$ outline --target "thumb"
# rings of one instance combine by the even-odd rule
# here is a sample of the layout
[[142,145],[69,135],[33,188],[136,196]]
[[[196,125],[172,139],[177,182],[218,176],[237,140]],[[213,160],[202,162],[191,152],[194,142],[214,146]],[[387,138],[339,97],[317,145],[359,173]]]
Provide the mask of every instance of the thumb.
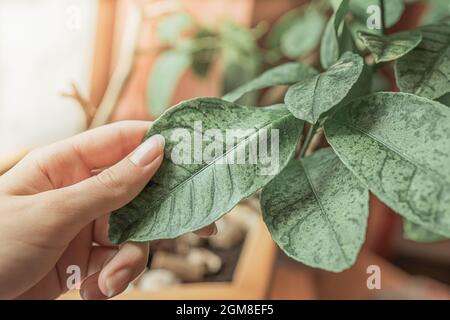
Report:
[[143,143],[127,157],[111,167],[106,169],[97,175],[87,179],[77,184],[51,192],[61,201],[63,214],[59,213],[60,218],[64,220],[65,223],[86,224],[105,214],[123,207],[138,195],[156,172],[161,164],[164,156],[164,137],[160,135],[154,135],[148,139]]

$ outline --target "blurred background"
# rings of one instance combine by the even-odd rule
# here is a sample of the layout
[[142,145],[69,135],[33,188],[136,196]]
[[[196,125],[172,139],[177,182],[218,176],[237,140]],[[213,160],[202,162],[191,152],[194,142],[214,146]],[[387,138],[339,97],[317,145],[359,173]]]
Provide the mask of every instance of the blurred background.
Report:
[[[221,96],[258,75],[266,69],[287,61],[301,61],[315,66],[319,65],[318,45],[335,0],[36,0],[0,0],[0,174],[5,172],[30,150],[106,123],[128,119],[155,119],[166,109],[180,101],[199,96]],[[206,241],[189,235],[173,240],[154,243],[148,271],[119,298],[128,299],[178,298],[197,299],[219,298],[328,299],[417,299],[450,299],[450,241],[419,244],[402,239],[402,221],[387,207],[372,196],[367,242],[354,267],[340,274],[334,274],[309,268],[282,255],[275,246],[259,216],[257,199],[246,200],[219,222],[219,234]],[[392,32],[435,21],[449,15],[450,0],[410,1],[394,0],[402,9],[387,21]],[[286,88],[280,87],[245,96],[240,102],[253,105],[269,105],[281,100]],[[393,74],[381,68],[374,83],[368,84],[375,90],[396,90]],[[354,17],[348,27],[351,35],[365,26],[364,7],[358,9],[358,0],[352,0]],[[381,270],[381,289],[369,289],[367,283],[373,264]],[[76,298],[77,294],[69,292],[64,298]]]

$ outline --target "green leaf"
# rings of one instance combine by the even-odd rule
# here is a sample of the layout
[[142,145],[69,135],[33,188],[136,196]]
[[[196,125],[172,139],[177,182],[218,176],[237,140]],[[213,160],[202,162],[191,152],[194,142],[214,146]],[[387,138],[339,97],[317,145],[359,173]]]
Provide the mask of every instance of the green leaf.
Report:
[[325,72],[311,78],[302,81],[290,87],[285,97],[285,103],[294,116],[312,123],[316,123],[322,114],[329,110],[343,100],[347,95],[360,76],[364,66],[363,60],[359,55],[349,52],[343,55],[339,61]]
[[[385,14],[385,19],[386,27],[391,27],[397,23],[400,19],[405,9],[405,5],[404,0],[384,0]],[[365,24],[367,20],[370,17],[370,13],[367,12],[369,7],[373,5],[380,6],[380,0],[352,0],[350,3],[350,10],[355,17],[359,19]]]
[[342,163],[330,148],[316,151],[312,156],[305,158],[300,161],[292,160],[284,170],[263,189],[261,196],[261,205],[264,220],[274,240],[289,256],[310,266],[317,267],[331,271],[339,272],[353,265],[364,241],[368,214],[368,190],[360,185],[359,181]]
[[417,224],[411,222],[405,219],[403,221],[403,235],[405,239],[425,243],[439,241],[447,239],[444,236],[437,234]]
[[171,98],[175,90],[179,80],[183,74],[189,67],[191,63],[191,57],[188,52],[179,50],[163,51],[156,61],[150,75],[147,86],[147,105],[151,114],[156,117],[158,116],[166,110],[170,103]]
[[201,29],[195,34],[193,42],[194,42],[193,54],[192,69],[196,75],[202,78],[206,77],[210,69],[213,62],[218,49],[213,46],[209,47],[207,46],[202,48],[201,45],[203,45],[206,39],[212,46],[213,39],[217,38],[216,34],[206,29]]
[[181,36],[182,32],[188,28],[193,25],[193,20],[191,16],[185,13],[178,13],[180,14],[175,14],[164,17],[159,23],[158,26],[157,31],[160,39],[165,42],[174,42]]
[[396,60],[403,56],[415,48],[422,40],[422,34],[418,31],[408,31],[393,34],[388,36],[381,36],[376,34],[365,32],[360,32],[359,35],[365,45],[373,55],[376,63],[385,62]]
[[145,138],[160,133],[166,138],[165,157],[159,170],[139,196],[125,207],[113,213],[110,219],[110,238],[115,244],[129,240],[138,241],[172,238],[201,228],[210,224],[232,209],[239,201],[251,195],[270,181],[278,172],[284,168],[294,153],[298,139],[303,129],[303,122],[292,116],[284,106],[278,106],[263,108],[241,106],[215,98],[200,98],[180,103],[163,114],[153,125]]
[[450,25],[443,23],[442,24],[426,26],[420,29],[423,37],[422,41],[416,48],[396,62],[396,75],[397,83],[401,91],[411,93],[431,99],[436,99],[450,91]]
[[450,109],[436,102],[410,94],[400,93],[376,93],[353,101],[328,118],[324,126],[327,140],[344,163],[355,175],[361,179],[378,198],[407,219],[443,235],[450,236]]
[[268,48],[274,49],[280,46],[282,37],[297,21],[301,13],[303,8],[300,7],[289,11],[278,19],[275,23],[268,35],[266,43]]
[[326,26],[322,37],[320,49],[320,58],[321,64],[324,69],[327,69],[337,61],[339,57],[339,46],[338,39],[334,27],[334,16],[331,17]]
[[[259,74],[261,65],[261,56],[256,43],[256,40],[250,30],[230,22],[222,24],[221,32],[223,41],[222,50],[222,60],[224,73],[223,80],[223,92],[229,92],[235,89],[253,79]],[[249,105],[253,105],[256,100],[256,95],[247,95],[240,103]]]
[[321,36],[326,23],[325,18],[322,13],[315,9],[311,9],[306,11],[304,15],[298,18],[295,22],[281,37],[281,50],[285,56],[294,59],[306,55],[316,48],[320,42]]
[[232,102],[236,101],[247,93],[278,85],[289,85],[313,76],[317,74],[317,71],[311,67],[300,63],[287,63],[268,70],[263,73],[258,77],[229,93],[224,96],[223,99]]
[[345,17],[348,11],[349,4],[349,0],[343,0],[340,4],[338,8],[331,17],[327,24],[321,41],[320,56],[320,60],[323,68],[327,69],[337,61],[339,57],[342,52],[340,49],[340,37],[341,27]]

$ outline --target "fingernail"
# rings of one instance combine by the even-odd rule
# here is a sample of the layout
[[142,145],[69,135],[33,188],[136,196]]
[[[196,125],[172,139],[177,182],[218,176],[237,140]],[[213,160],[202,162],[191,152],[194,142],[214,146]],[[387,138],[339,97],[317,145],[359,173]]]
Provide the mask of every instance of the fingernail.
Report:
[[212,227],[214,227],[211,235],[213,236],[217,234],[218,233],[218,229],[216,224],[214,224],[214,226]]
[[106,283],[105,282],[107,292],[106,293],[108,297],[109,298],[110,298],[116,295],[122,291],[127,288],[128,285],[131,281],[132,272],[131,269],[125,268],[114,273],[114,274],[107,278]]
[[129,159],[137,166],[144,167],[148,165],[154,161],[160,154],[159,150],[163,149],[165,144],[165,138],[161,135],[157,134],[157,135],[152,136],[142,143],[132,154]]

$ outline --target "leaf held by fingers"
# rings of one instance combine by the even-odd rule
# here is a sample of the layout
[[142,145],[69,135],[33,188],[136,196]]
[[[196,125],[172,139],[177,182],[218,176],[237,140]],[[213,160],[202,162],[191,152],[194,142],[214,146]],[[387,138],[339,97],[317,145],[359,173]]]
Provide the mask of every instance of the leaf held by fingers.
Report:
[[[288,163],[294,152],[303,127],[303,121],[295,119],[283,105],[263,108],[241,106],[216,98],[199,98],[181,103],[163,114],[153,125],[146,137],[161,133],[166,138],[165,158],[159,170],[140,195],[125,207],[113,213],[110,219],[110,238],[115,244],[127,241],[146,241],[160,239],[174,238],[188,232],[195,231],[212,223],[234,207],[239,201],[251,195],[266,184]],[[267,145],[267,157],[263,159],[260,152],[255,159],[248,150],[254,150],[255,145],[259,147]],[[232,140],[224,138],[232,129]],[[276,141],[277,132],[280,139]],[[199,135],[204,133],[203,139]]]

